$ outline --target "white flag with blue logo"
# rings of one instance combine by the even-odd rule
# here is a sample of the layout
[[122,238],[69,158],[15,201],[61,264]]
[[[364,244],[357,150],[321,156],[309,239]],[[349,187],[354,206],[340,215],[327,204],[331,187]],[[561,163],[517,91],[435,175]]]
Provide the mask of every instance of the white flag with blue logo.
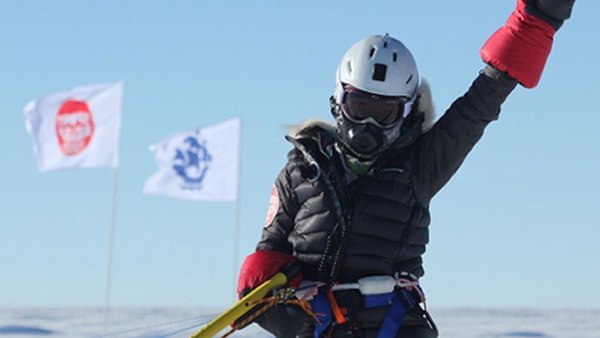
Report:
[[149,194],[159,194],[179,198],[203,201],[236,201],[238,193],[238,184],[240,149],[241,125],[241,119],[237,117],[217,124],[179,133],[151,146],[150,149],[155,155],[159,170],[145,182],[144,193]]

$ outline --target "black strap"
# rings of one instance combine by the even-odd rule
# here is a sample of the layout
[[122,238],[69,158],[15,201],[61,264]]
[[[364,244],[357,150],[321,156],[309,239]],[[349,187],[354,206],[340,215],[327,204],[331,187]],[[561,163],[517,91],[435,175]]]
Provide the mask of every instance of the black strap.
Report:
[[332,198],[338,222],[328,237],[323,255],[317,271],[317,279],[327,283],[326,289],[330,289],[337,280],[340,273],[346,246],[348,241],[351,227],[351,216],[350,197],[343,185],[343,181],[340,171],[336,165],[337,158],[331,158],[330,164],[324,168],[324,173],[321,178],[324,185]]

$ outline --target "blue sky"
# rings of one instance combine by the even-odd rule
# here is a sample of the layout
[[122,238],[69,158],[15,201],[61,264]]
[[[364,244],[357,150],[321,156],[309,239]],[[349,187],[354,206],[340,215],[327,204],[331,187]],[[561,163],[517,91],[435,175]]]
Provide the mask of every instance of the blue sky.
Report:
[[[466,89],[483,66],[477,51],[490,34],[502,24],[514,7],[514,1],[379,1],[375,2],[343,1],[300,2],[282,1],[0,1],[0,113],[2,117],[0,152],[0,306],[104,306],[108,237],[111,211],[113,170],[105,168],[38,172],[32,152],[32,142],[25,130],[22,110],[28,100],[81,85],[122,80],[124,84],[120,166],[118,173],[115,243],[111,306],[223,306],[232,302],[235,204],[187,201],[141,194],[144,181],[157,169],[148,147],[173,133],[239,116],[243,118],[239,262],[255,248],[266,213],[271,184],[284,163],[290,145],[284,141],[285,127],[311,117],[331,120],[327,106],[338,61],[352,43],[368,35],[388,32],[406,43],[415,56],[422,77],[430,82],[439,115]],[[499,121],[492,124],[457,174],[432,202],[431,242],[424,260],[427,273],[422,281],[432,307],[599,307],[600,216],[596,209],[600,204],[599,91],[596,81],[600,78],[597,17],[600,3],[579,1],[570,20],[557,35],[554,48],[539,86],[533,90],[518,88],[506,102]]]

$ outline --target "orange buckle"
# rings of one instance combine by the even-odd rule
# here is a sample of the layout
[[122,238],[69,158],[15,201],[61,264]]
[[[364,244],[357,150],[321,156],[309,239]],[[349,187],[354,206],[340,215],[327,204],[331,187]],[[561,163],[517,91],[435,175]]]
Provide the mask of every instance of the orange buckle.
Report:
[[333,293],[333,289],[329,289],[327,293],[327,297],[333,314],[334,314],[336,321],[339,324],[343,324],[347,322],[347,320],[344,314],[348,312],[346,308],[341,308],[337,302]]

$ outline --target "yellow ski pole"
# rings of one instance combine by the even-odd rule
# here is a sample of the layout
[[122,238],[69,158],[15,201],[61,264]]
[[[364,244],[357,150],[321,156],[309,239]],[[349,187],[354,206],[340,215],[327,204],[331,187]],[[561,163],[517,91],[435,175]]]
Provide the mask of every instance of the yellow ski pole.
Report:
[[269,291],[278,286],[284,285],[299,273],[301,268],[297,262],[293,262],[287,265],[279,272],[249,293],[232,306],[224,311],[190,337],[193,338],[209,338],[214,336],[230,324],[245,314],[257,305],[255,301],[264,298]]

